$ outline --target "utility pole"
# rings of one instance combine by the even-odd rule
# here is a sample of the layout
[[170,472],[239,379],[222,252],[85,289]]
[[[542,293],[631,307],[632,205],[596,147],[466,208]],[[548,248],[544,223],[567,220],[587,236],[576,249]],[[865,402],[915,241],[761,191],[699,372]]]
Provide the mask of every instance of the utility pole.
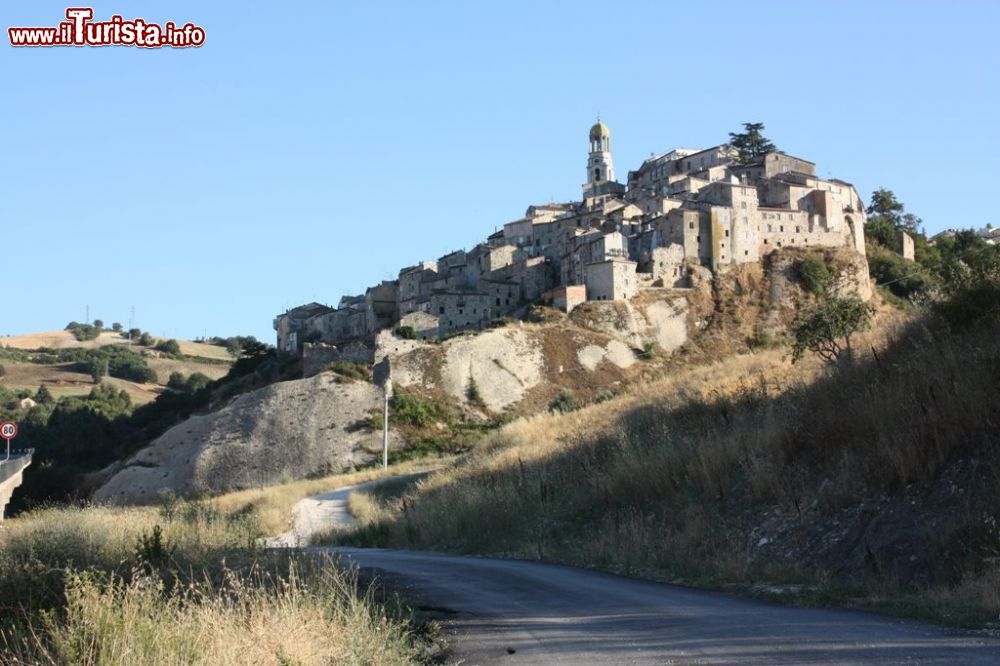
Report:
[[383,430],[383,468],[388,469],[388,454],[389,432],[389,406],[391,395],[391,380],[385,385],[384,396],[384,407]]
[[135,315],[135,310],[134,305],[131,305],[130,310],[127,338],[128,342],[128,346],[130,349],[132,341],[131,336],[131,332],[133,328],[133,323]]
[[389,422],[389,405],[392,394],[392,388],[390,364],[387,356],[384,360],[373,366],[372,371],[373,383],[383,389],[383,397],[384,401],[383,410],[383,468],[388,468]]

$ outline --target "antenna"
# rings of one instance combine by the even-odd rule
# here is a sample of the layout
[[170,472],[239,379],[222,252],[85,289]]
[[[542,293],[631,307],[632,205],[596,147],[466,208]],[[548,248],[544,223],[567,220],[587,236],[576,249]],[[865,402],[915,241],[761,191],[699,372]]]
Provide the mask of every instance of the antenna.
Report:
[[90,322],[90,313],[89,304],[86,305],[84,324],[89,324]]
[[132,340],[131,337],[135,315],[135,309],[134,305],[130,305],[130,309],[129,324],[127,338],[128,342],[128,346],[131,347]]

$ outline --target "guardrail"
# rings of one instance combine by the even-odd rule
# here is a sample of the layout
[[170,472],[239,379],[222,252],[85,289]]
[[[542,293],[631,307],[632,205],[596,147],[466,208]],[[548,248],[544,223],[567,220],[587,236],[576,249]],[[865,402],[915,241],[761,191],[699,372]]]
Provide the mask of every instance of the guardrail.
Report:
[[12,450],[10,453],[10,460],[0,458],[0,483],[4,482],[11,477],[18,473],[32,462],[32,457],[34,449],[25,449],[21,450]]

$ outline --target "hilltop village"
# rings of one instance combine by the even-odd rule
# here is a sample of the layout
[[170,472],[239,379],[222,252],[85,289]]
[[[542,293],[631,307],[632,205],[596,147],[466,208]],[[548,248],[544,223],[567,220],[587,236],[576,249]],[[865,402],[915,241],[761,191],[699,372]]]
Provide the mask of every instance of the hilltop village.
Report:
[[581,201],[528,206],[524,217],[510,222],[469,251],[462,250],[400,270],[397,279],[368,288],[364,294],[343,297],[336,308],[312,302],[289,310],[274,318],[278,349],[298,354],[307,341],[340,345],[369,338],[382,329],[406,329],[417,337],[439,339],[457,331],[485,328],[498,318],[516,316],[529,303],[546,302],[568,312],[584,301],[627,300],[649,287],[686,287],[696,271],[722,272],[735,265],[759,261],[770,252],[783,247],[848,247],[864,254],[864,206],[854,186],[841,180],[818,178],[813,163],[776,150],[747,161],[733,145],[724,144],[701,150],[676,149],[648,159],[622,183],[616,180],[609,127],[599,120],[589,131],[589,152]]

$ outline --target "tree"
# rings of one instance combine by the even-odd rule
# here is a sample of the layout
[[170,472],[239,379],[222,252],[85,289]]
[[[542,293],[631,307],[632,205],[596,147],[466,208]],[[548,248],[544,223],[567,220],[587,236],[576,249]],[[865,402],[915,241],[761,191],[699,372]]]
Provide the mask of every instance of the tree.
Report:
[[140,337],[142,333],[139,328],[132,328],[127,332],[126,337],[132,340],[136,340]]
[[104,325],[103,321],[99,319],[95,319],[93,323],[93,326],[97,329],[102,329]]
[[879,188],[872,193],[871,202],[865,212],[870,216],[879,216],[887,218],[895,225],[898,221],[904,210],[904,205],[897,200],[893,192],[885,188]]
[[138,343],[139,345],[148,347],[154,345],[154,339],[147,333],[142,333],[139,337]]
[[114,322],[112,325],[112,330],[115,332],[121,332],[123,328],[122,324],[119,322]]
[[849,358],[853,352],[851,339],[854,334],[868,327],[875,309],[857,297],[853,297],[831,299],[799,315],[792,324],[792,331],[795,341],[793,347],[793,363],[801,359],[806,350],[811,351],[828,363],[835,363],[846,353]]
[[109,361],[105,358],[96,358],[92,364],[91,369],[91,373],[94,384],[99,384],[103,378],[107,376],[109,371]]
[[34,399],[37,404],[46,405],[54,404],[55,400],[48,388],[44,385],[40,385],[34,397]]
[[730,133],[730,145],[738,151],[737,163],[744,165],[750,164],[760,160],[765,154],[777,150],[776,146],[762,135],[764,123],[743,123],[744,133]]

